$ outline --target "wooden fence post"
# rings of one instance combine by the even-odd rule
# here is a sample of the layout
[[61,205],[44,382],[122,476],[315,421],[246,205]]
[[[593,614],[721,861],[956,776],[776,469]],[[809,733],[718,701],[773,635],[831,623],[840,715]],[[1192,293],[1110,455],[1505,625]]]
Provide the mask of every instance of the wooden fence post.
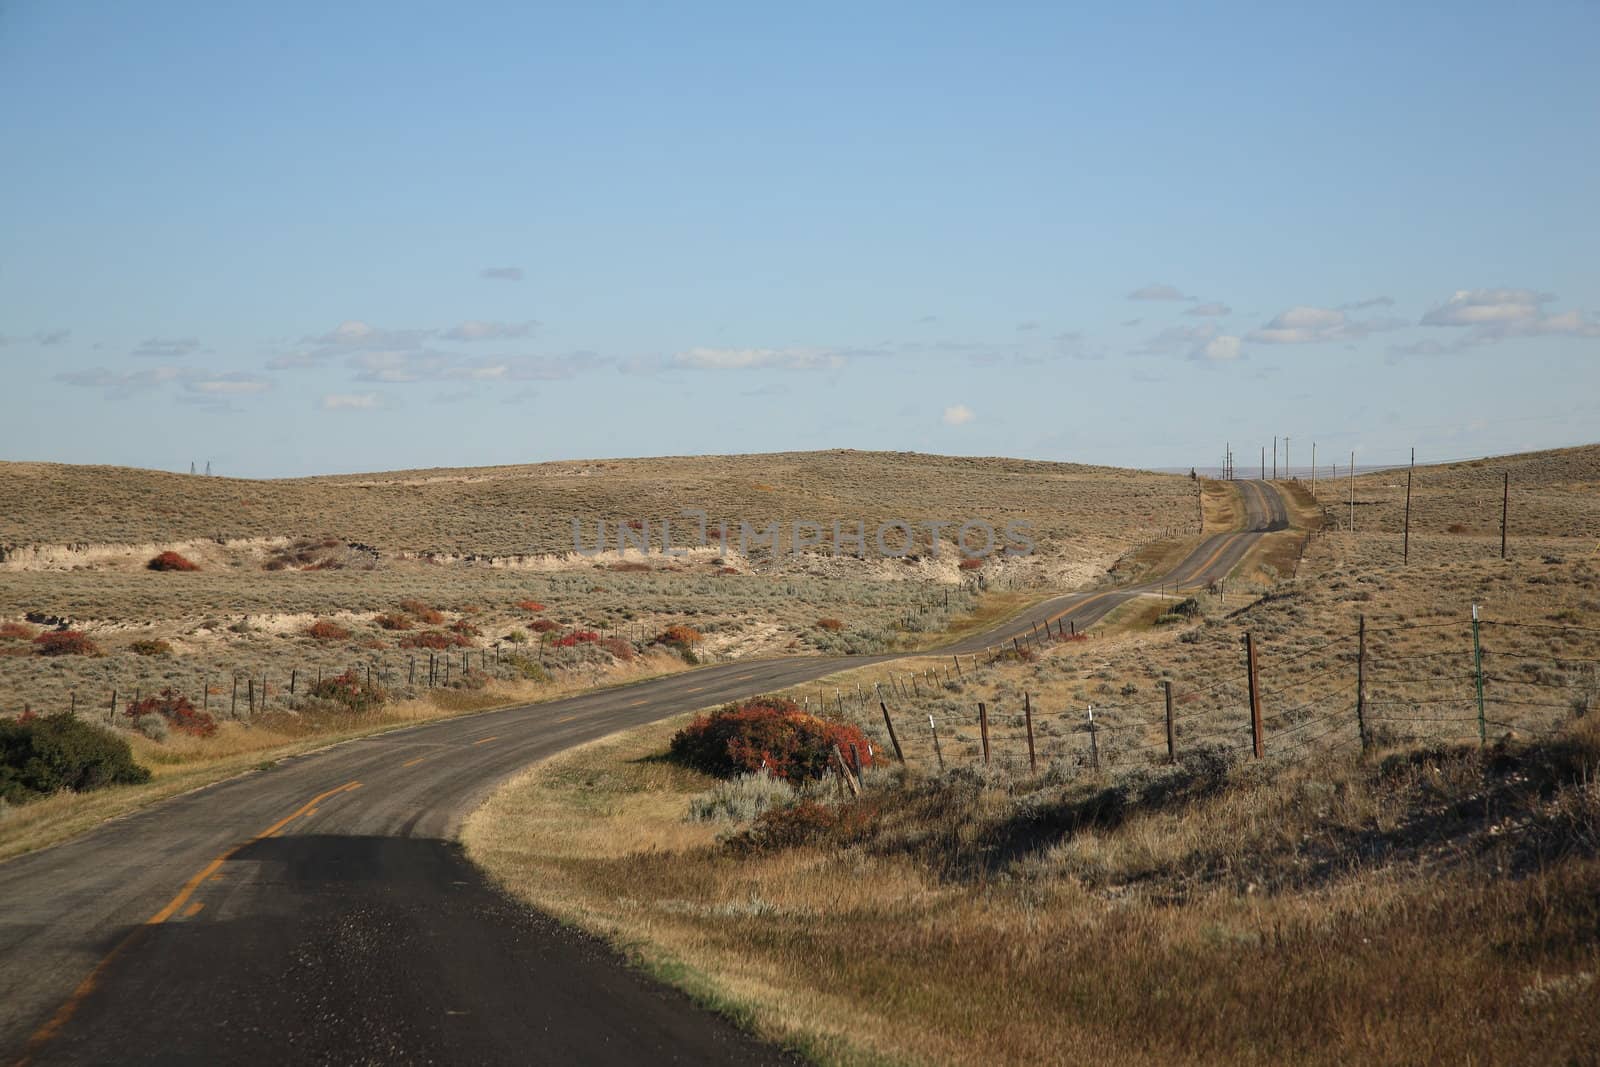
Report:
[[836,742],[834,748],[840,771],[841,776],[848,786],[853,796],[858,797],[862,794],[860,784],[852,773],[848,762],[845,758],[840,747]]
[[1257,666],[1252,633],[1246,632],[1247,669],[1254,757],[1259,760],[1264,756],[1261,715],[1258,685]]
[[986,706],[984,702],[978,702],[979,720],[984,762],[986,766],[990,764],[990,749],[989,726]]
[[289,690],[291,696],[295,694],[296,690],[297,674],[297,668],[292,668],[291,673],[291,678]]
[[1164,680],[1166,741],[1169,762],[1175,762],[1175,739],[1172,694],[1172,685],[1170,680]]
[[1361,750],[1364,754],[1369,748],[1369,738],[1365,718],[1365,654],[1366,650],[1365,633],[1365,621],[1364,614],[1359,617],[1358,632],[1358,647],[1356,713]]
[[1028,748],[1028,755],[1031,775],[1037,773],[1033,724],[1031,712],[1031,702],[1029,694],[1024,692],[1024,709]]
[[232,692],[230,706],[230,717],[236,718],[238,689],[238,679],[236,671],[232,679]]
[[959,656],[953,654],[952,658],[955,665],[958,681],[964,680],[959,660]]
[[941,746],[939,740],[936,723],[931,713],[928,717],[938,764],[941,774],[945,768],[944,759]]
[[1097,772],[1100,766],[1097,741],[1097,733],[1093,713],[1092,705],[1090,705],[1087,712],[1088,726],[1091,742],[1091,749],[1092,767]]
[[117,690],[113,688],[110,701],[108,708],[108,723],[113,722],[116,710],[117,696]]
[[880,706],[891,743],[898,761],[904,766],[905,761],[902,749],[897,737],[890,713],[885,703],[880,702]]

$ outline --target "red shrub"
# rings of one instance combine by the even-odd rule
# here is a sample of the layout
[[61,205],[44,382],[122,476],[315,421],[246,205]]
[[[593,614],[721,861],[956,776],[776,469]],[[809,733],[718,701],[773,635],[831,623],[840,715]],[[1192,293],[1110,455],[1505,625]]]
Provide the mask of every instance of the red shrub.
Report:
[[341,641],[349,639],[351,635],[351,630],[329,620],[319,620],[306,628],[305,635],[320,641]]
[[38,635],[38,631],[25,623],[7,622],[0,625],[0,640],[19,640],[32,641]]
[[718,574],[721,576],[731,576],[738,575],[741,573],[737,568],[731,567],[723,567],[718,570]]
[[533,600],[523,600],[516,603],[516,607],[524,611],[535,613],[546,611],[546,605]]
[[420,601],[413,599],[400,601],[401,609],[413,616],[418,620],[429,625],[441,625],[444,621],[444,617],[441,612]]
[[93,640],[81,632],[67,630],[47,632],[34,638],[33,643],[37,652],[41,655],[49,656],[72,655],[100,655],[100,650]]
[[693,628],[683,624],[674,624],[669,626],[653,639],[654,644],[665,645],[680,649],[687,649],[703,640],[703,635]]
[[969,571],[979,569],[984,565],[986,559],[975,557],[973,558],[965,558],[960,561],[958,565],[959,569]]
[[467,620],[460,620],[450,625],[450,629],[454,632],[465,637],[475,637],[481,635],[481,629]]
[[148,569],[154,571],[170,571],[187,572],[200,570],[198,566],[183,556],[173,551],[165,551],[150,560],[147,564]]
[[374,620],[382,629],[390,631],[405,631],[413,628],[413,620],[406,614],[397,612],[377,615]]
[[874,762],[866,736],[855,726],[812,716],[791,701],[773,697],[758,697],[740,704],[732,704],[697,718],[672,738],[670,751],[673,758],[696,769],[724,778],[765,768],[779,778],[795,782],[820,778],[828,771],[836,746],[847,755],[853,743],[864,767]]
[[399,648],[424,648],[434,650],[440,650],[468,643],[463,637],[436,630],[431,630],[406,636],[399,641]]
[[577,630],[555,639],[552,643],[555,648],[569,648],[581,643],[593,643],[599,640],[599,633],[589,630]]
[[651,568],[648,564],[641,562],[627,561],[629,562],[618,562],[610,564],[608,568],[611,572],[630,573],[648,572]]
[[157,696],[148,697],[128,704],[124,712],[127,717],[135,720],[148,715],[159,715],[167,721],[174,730],[200,737],[209,737],[217,731],[217,722],[209,713],[196,709],[188,698],[167,687]]
[[600,647],[604,649],[621,662],[632,662],[636,657],[635,651],[630,643],[620,638],[607,638],[598,642]]
[[558,624],[548,619],[537,619],[527,624],[527,628],[534,632],[543,633],[547,633],[558,629]]
[[830,632],[836,633],[842,631],[845,625],[840,619],[830,617],[818,619],[815,624],[820,629]]

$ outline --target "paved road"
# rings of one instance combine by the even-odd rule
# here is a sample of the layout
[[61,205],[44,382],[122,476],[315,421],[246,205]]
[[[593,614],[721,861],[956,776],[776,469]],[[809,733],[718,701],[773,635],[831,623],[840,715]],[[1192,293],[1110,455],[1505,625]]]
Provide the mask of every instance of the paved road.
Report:
[[[612,732],[727,700],[785,688],[890,657],[813,657],[732,663],[607,691],[406,729],[344,744],[152,806],[66,843],[0,864],[0,1048],[8,1059],[37,1063],[143,1062],[492,1063],[785,1063],[783,1055],[622,964],[607,947],[511,902],[486,882],[454,843],[460,823],[498,782],[535,761]],[[1211,536],[1165,578],[1167,586],[1204,585],[1234,567],[1262,531],[1286,525],[1281,498],[1265,483],[1241,483],[1249,514],[1244,530]],[[1086,628],[1119,604],[1160,584],[1145,584],[1055,598],[946,651],[965,652],[1008,641],[1048,619]]]

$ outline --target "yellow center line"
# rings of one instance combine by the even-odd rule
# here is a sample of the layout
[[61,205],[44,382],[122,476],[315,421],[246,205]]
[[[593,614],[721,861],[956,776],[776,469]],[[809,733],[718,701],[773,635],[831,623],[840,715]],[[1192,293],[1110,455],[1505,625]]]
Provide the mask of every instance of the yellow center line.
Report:
[[636,707],[644,705],[648,703],[648,699],[640,699],[629,704],[628,707]]
[[695,693],[703,691],[706,687],[704,686],[698,686],[692,687],[686,690],[687,693]]
[[204,902],[200,901],[194,901],[186,908],[183,914],[184,918],[191,918],[200,912],[205,907]]
[[576,714],[557,720],[558,724],[570,722],[579,717]]
[[472,742],[473,746],[485,744],[494,741],[498,739],[498,735],[492,735],[494,736],[485,737]]
[[164,924],[187,903],[200,885],[215,874],[230,857],[249,845],[273,836],[291,822],[315,810],[321,802],[335,795],[360,788],[360,781],[352,781],[317,795],[294,812],[278,821],[245,842],[234,845],[215,858],[185,883],[174,898],[116,945],[82,981],[55,1014],[32,1035],[20,1058],[16,1062],[19,1066],[27,1063],[40,1048],[56,1036],[95,988],[113,961],[139,940],[150,927]]
[[424,761],[428,757],[425,756],[421,757],[417,757],[402,764],[402,768],[408,768],[416,765]]

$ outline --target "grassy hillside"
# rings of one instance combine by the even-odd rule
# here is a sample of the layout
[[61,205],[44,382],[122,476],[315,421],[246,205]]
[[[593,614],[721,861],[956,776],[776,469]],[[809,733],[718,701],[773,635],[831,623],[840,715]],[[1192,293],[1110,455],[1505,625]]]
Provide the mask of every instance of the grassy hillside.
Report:
[[[787,694],[811,709],[842,706],[885,758],[889,741],[872,690],[886,693],[907,763],[868,771],[859,801],[833,779],[800,795],[771,783],[718,781],[663,758],[679,722],[658,724],[555,759],[502,790],[467,827],[471,854],[523,898],[612,938],[662,975],[826,1063],[1247,1063],[1588,1062],[1600,1033],[1600,718],[1600,449],[1580,449],[1416,471],[1411,561],[1402,563],[1391,473],[1359,479],[1356,531],[1325,527],[1298,553],[1244,566],[1227,595],[1129,605],[1121,615],[1133,629],[1086,640],[1041,641],[995,659],[910,658]],[[1510,559],[1499,560],[1499,537],[1448,529],[1481,509],[1504,468],[1514,472]],[[1265,758],[1254,758],[1244,635],[1256,650]],[[1478,665],[1470,617],[1479,604],[1485,745],[1479,743]],[[1164,684],[1173,685],[1175,760],[1167,760]],[[990,760],[984,759],[978,703],[988,713]],[[1027,710],[1031,711],[1037,769],[1029,768]]]

